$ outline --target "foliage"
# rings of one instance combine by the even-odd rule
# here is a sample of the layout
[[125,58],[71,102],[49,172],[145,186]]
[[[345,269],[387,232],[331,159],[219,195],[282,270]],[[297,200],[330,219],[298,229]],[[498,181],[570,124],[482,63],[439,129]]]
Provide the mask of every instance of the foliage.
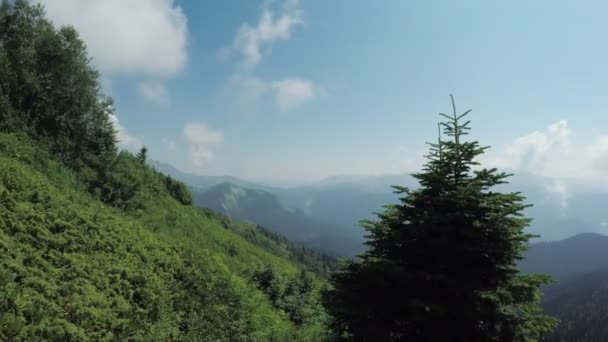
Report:
[[401,195],[399,204],[387,206],[384,212],[378,214],[379,221],[364,221],[363,226],[369,231],[368,250],[358,261],[348,263],[332,279],[334,289],[327,292],[325,299],[327,309],[334,317],[333,325],[337,335],[355,340],[384,341],[410,340],[421,341],[525,341],[536,340],[553,328],[554,320],[542,314],[538,305],[540,301],[539,287],[550,280],[545,275],[520,275],[516,267],[530,236],[523,231],[530,220],[521,216],[524,198],[518,193],[503,194],[492,191],[492,187],[505,182],[508,175],[493,169],[480,169],[475,159],[487,149],[476,142],[462,141],[470,126],[462,120],[470,111],[457,116],[455,108],[453,116],[441,115],[447,120],[439,125],[450,139],[432,144],[427,162],[421,172],[414,175],[421,185],[417,191],[395,186],[397,193]]
[[252,276],[252,280],[263,293],[267,296],[274,307],[281,310],[286,313],[290,320],[297,325],[304,325],[305,323],[317,321],[318,323],[322,323],[324,319],[325,313],[320,303],[314,278],[309,275],[305,271],[301,271],[299,274],[288,277],[271,267],[267,266],[254,272]]
[[[219,341],[262,340],[282,340],[288,336],[309,340],[317,340],[324,330],[322,322],[298,320],[299,328],[282,309],[278,309],[249,282],[251,270],[270,265],[285,277],[298,274],[298,268],[285,260],[266,253],[250,244],[195,208],[183,205],[175,200],[161,187],[164,176],[156,173],[158,180],[138,189],[132,200],[122,203],[138,203],[114,209],[109,208],[84,191],[85,187],[71,171],[51,160],[40,161],[45,154],[17,136],[0,134],[0,264],[3,271],[0,275],[0,322],[2,339],[27,340],[49,339],[53,340],[86,339],[157,340],[172,335],[175,340]],[[154,172],[124,153],[125,164],[140,166],[139,175]],[[114,169],[114,173],[134,171],[128,168]],[[321,284],[314,280],[314,288]]]
[[112,101],[101,93],[98,81],[98,72],[90,66],[85,46],[74,29],[70,27],[55,28],[44,16],[44,12],[40,6],[33,6],[23,0],[18,0],[12,5],[5,1],[0,8],[0,132],[23,132],[46,145],[54,157],[79,171],[79,176],[85,178],[89,187],[94,190],[116,152],[116,134],[110,119],[113,111]]
[[337,258],[318,251],[292,242],[280,234],[269,230],[259,225],[245,222],[234,221],[222,214],[214,212],[206,208],[200,208],[206,215],[218,219],[224,228],[236,233],[244,238],[251,243],[274,255],[290,260],[302,265],[309,271],[314,273],[323,278],[327,278],[331,272],[337,269]]
[[184,205],[191,205],[193,201],[192,196],[186,185],[183,183],[173,179],[169,175],[164,178],[165,187],[171,196]]
[[[313,318],[276,307],[250,279],[255,269],[271,266],[285,280],[297,275],[304,266],[265,251],[224,227],[220,221],[191,206],[192,197],[185,185],[155,171],[146,164],[146,149],[136,156],[126,152],[117,153],[115,133],[112,123],[113,105],[100,91],[97,72],[90,66],[85,47],[72,27],[55,28],[45,17],[41,7],[19,0],[12,3],[4,1],[0,7],[0,341],[85,341],[89,340],[152,341],[323,341],[326,329],[322,314]],[[307,275],[313,290],[301,292],[315,297],[323,283],[311,275]]]
[[137,160],[141,163],[144,164],[146,163],[147,157],[147,152],[148,150],[144,145],[136,155]]

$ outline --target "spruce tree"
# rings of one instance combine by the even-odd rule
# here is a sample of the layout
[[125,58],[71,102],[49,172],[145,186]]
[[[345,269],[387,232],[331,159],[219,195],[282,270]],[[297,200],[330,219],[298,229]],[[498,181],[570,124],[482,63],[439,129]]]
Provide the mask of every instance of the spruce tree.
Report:
[[144,146],[142,146],[140,150],[137,154],[136,157],[140,163],[145,164],[147,159],[147,153],[148,149]]
[[325,303],[333,318],[333,328],[344,340],[363,341],[535,341],[554,327],[555,320],[543,314],[540,308],[540,286],[551,281],[547,275],[521,275],[516,267],[532,235],[524,231],[531,221],[521,213],[527,206],[521,193],[502,193],[492,190],[496,185],[503,184],[510,175],[493,169],[482,168],[476,160],[489,147],[481,147],[477,141],[465,141],[470,122],[465,120],[470,110],[458,115],[452,97],[453,115],[440,114],[445,121],[440,123],[440,139],[430,144],[430,151],[422,171],[413,175],[420,182],[417,190],[394,187],[400,198],[398,204],[386,206],[375,221],[363,221],[362,225],[368,232],[367,251],[356,260],[348,262],[332,278],[333,288],[325,293]]

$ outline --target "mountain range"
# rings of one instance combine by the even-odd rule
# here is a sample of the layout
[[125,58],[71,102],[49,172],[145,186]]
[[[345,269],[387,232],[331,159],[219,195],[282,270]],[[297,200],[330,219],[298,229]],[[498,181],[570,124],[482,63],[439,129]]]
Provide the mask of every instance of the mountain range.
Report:
[[[381,211],[384,205],[396,203],[398,199],[390,186],[399,185],[415,188],[418,182],[409,174],[376,176],[334,176],[321,181],[294,187],[281,187],[245,180],[230,176],[201,176],[183,172],[168,164],[156,162],[150,164],[158,170],[186,183],[194,193],[200,205],[218,209],[222,212],[238,219],[254,221],[258,220],[269,228],[297,239],[304,235],[316,236],[320,233],[325,236],[330,235],[332,229],[339,237],[353,241],[361,241],[365,234],[358,224],[361,219],[374,219],[374,212]],[[501,186],[500,191],[520,191],[526,198],[526,202],[533,205],[524,212],[533,220],[528,232],[539,235],[533,242],[561,240],[580,233],[590,232],[597,233],[608,233],[608,217],[601,205],[608,201],[608,191],[591,187],[586,187],[572,180],[557,180],[524,173],[519,173],[509,179],[509,183]],[[237,187],[242,189],[238,198],[240,210],[233,208],[228,211],[222,207],[224,200],[232,196],[220,190],[236,189]],[[274,208],[275,214],[268,214],[262,219],[256,207]],[[293,229],[306,229],[312,232],[294,232]],[[283,226],[288,215],[290,227]],[[254,205],[244,203],[254,201],[259,202]],[[355,252],[361,252],[364,246],[360,246]],[[218,188],[212,188],[224,184]]]

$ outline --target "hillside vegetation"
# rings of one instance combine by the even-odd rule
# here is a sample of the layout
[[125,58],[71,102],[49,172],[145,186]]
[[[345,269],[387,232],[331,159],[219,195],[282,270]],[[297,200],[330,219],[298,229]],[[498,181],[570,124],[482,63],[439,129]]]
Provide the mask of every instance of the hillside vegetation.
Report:
[[[100,92],[97,73],[89,64],[89,59],[76,31],[70,28],[56,28],[45,19],[42,9],[17,0],[13,5],[4,2],[0,8],[0,228],[0,341],[83,341],[87,340],[154,341],[316,341],[325,339],[325,314],[317,298],[322,282],[306,269],[314,269],[315,259],[304,252],[297,253],[272,239],[258,239],[255,245],[244,237],[261,235],[258,227],[223,220],[214,213],[193,207],[191,195],[184,185],[146,166],[146,150],[136,156],[118,150],[111,118],[114,109],[111,101]],[[306,266],[295,260],[305,260]]]

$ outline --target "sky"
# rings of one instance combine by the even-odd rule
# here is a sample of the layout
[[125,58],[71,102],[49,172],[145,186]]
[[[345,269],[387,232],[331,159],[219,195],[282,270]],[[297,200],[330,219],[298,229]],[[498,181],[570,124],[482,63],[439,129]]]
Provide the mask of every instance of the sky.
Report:
[[437,140],[438,113],[451,111],[449,94],[454,94],[459,112],[471,108],[472,138],[492,147],[482,159],[484,164],[553,178],[555,192],[565,192],[561,179],[571,178],[608,184],[608,43],[607,1],[489,1],[483,0],[441,1],[277,0],[273,1],[125,0],[41,0],[50,18],[58,25],[75,25],[88,47],[94,65],[101,71],[103,90],[115,99],[115,121],[122,148],[134,151],[145,145],[153,159],[171,164],[183,170],[203,175],[231,175],[247,179],[277,181],[313,181],[336,175],[373,175],[411,172],[420,168],[426,148],[425,142]]

